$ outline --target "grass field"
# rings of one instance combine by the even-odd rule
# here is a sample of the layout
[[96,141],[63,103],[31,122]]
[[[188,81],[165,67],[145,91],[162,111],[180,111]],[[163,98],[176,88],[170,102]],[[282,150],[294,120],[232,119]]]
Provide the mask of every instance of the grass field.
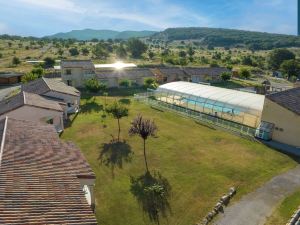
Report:
[[[238,186],[238,193],[234,200],[238,199],[244,194],[252,191],[275,175],[294,167],[297,163],[287,156],[286,156],[268,148],[261,144],[237,137],[222,131],[218,131],[208,127],[200,125],[190,119],[183,118],[169,112],[163,112],[153,109],[146,105],[134,101],[129,97],[108,97],[105,101],[104,97],[82,98],[82,110],[70,127],[66,129],[61,138],[71,140],[79,146],[89,162],[97,176],[95,189],[96,203],[96,214],[99,224],[106,225],[137,225],[150,224],[149,219],[143,213],[137,202],[130,192],[130,176],[138,176],[143,174],[145,169],[142,151],[142,140],[138,137],[129,137],[128,132],[130,123],[135,116],[140,113],[148,118],[153,118],[159,129],[157,137],[149,139],[147,143],[149,168],[160,172],[169,182],[172,188],[170,204],[173,213],[166,218],[162,219],[161,224],[184,225],[190,225],[200,221],[224,193],[232,186]],[[112,175],[112,169],[100,163],[98,159],[103,143],[109,143],[112,135],[117,136],[117,121],[110,117],[101,118],[104,101],[111,102],[117,98],[128,104],[130,116],[121,120],[121,135],[127,142],[134,154],[130,162],[124,162],[122,168],[115,168]]]
[[300,204],[300,190],[297,191],[285,199],[276,209],[272,215],[268,220],[266,224],[267,225],[278,225],[285,224],[289,221],[291,217],[298,208],[299,208]]

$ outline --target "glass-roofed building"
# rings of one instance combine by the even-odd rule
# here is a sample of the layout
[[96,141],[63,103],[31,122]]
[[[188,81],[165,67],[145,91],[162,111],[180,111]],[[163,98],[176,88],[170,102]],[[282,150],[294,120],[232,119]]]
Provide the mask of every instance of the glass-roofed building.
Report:
[[265,96],[261,95],[234,90],[193,83],[180,81],[165,84],[160,86],[153,94],[157,100],[191,110],[209,115],[229,121],[231,121],[254,128],[258,127],[260,123],[264,104]]

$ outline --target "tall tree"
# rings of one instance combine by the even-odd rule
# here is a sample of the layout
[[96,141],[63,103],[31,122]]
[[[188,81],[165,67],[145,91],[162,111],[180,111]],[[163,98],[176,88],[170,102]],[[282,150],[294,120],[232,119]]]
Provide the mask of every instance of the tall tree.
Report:
[[287,49],[276,49],[272,51],[269,56],[269,64],[272,69],[277,70],[279,69],[281,64],[286,60],[290,60],[295,59],[295,54],[289,50]]
[[111,115],[116,119],[117,119],[118,123],[118,143],[120,140],[120,134],[121,130],[120,125],[120,119],[128,116],[128,111],[129,111],[127,107],[126,107],[122,104],[116,101],[114,103],[106,107],[106,112]]
[[300,65],[299,61],[295,60],[288,60],[284,61],[281,65],[280,69],[283,73],[287,74],[288,78],[290,78],[294,76],[296,77],[300,77]]
[[147,159],[146,152],[146,141],[150,136],[154,137],[156,133],[157,129],[157,127],[153,120],[145,119],[140,115],[139,115],[132,121],[131,126],[129,132],[130,135],[136,135],[140,136],[143,140],[143,147],[144,159],[146,168],[146,172],[149,172]]
[[129,40],[128,39],[127,46],[129,51],[130,51],[133,58],[140,58],[142,54],[146,52],[148,47],[147,46],[146,44],[145,44],[141,41],[138,39],[134,38]]

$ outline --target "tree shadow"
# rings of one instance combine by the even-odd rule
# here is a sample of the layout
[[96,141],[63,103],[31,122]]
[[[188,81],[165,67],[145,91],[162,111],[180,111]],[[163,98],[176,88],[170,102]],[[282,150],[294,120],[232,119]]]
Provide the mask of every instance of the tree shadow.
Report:
[[122,98],[124,99],[120,99],[119,102],[125,105],[130,105],[131,104],[131,100],[126,98]]
[[160,224],[160,218],[168,218],[168,214],[172,214],[171,206],[170,205],[169,200],[171,196],[171,186],[166,178],[163,177],[159,172],[155,172],[151,176],[150,172],[146,172],[146,173],[140,176],[134,177],[131,176],[131,182],[130,191],[134,196],[137,200],[141,207],[144,213],[147,214],[151,222],[158,224]]
[[103,110],[103,105],[98,104],[93,97],[92,101],[86,101],[85,104],[81,105],[81,109],[80,107],[82,113],[90,113],[95,112],[97,113]]
[[109,143],[106,143],[102,144],[100,153],[98,159],[100,163],[105,165],[106,166],[111,168],[112,174],[113,179],[114,177],[114,170],[116,167],[120,169],[124,168],[123,167],[123,163],[126,163],[131,162],[133,153],[129,144],[127,144],[125,140],[121,141],[117,141],[119,140],[113,138]]

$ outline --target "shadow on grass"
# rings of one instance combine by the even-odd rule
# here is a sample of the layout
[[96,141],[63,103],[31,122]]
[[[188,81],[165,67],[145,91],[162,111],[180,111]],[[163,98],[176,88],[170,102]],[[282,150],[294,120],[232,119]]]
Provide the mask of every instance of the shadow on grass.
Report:
[[162,176],[159,172],[155,172],[151,176],[150,172],[146,172],[146,173],[140,176],[136,177],[131,177],[131,183],[130,190],[131,192],[137,200],[141,207],[144,213],[147,214],[151,222],[158,224],[160,224],[160,218],[168,219],[168,214],[172,213],[169,201],[171,194],[171,187],[167,179]]
[[115,139],[112,139],[109,143],[105,143],[101,146],[101,150],[98,159],[100,163],[105,165],[106,166],[111,168],[112,174],[113,179],[114,177],[114,170],[116,167],[122,169],[123,167],[123,163],[126,163],[131,162],[132,158],[133,152],[130,145],[125,142],[127,141],[119,141]]
[[81,105],[81,113],[90,113],[95,112],[97,113],[103,110],[103,106],[97,103],[93,97],[92,101],[86,101],[85,104]]
[[124,99],[120,99],[119,102],[125,105],[130,105],[131,104],[131,100],[126,98],[122,98]]

